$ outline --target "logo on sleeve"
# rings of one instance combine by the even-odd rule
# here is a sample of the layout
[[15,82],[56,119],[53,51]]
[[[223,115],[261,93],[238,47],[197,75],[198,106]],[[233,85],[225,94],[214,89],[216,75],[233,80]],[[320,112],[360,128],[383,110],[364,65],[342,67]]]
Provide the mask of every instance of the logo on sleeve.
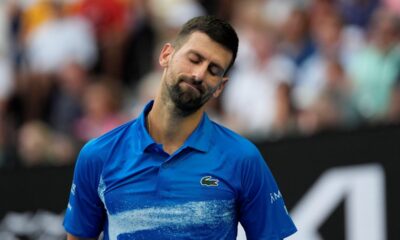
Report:
[[277,201],[277,200],[282,198],[282,196],[280,192],[280,191],[276,192],[271,192],[270,194],[270,198],[271,204],[272,204]]
[[202,177],[200,181],[201,185],[206,186],[218,186],[219,179],[218,181],[218,179],[214,179],[210,176],[204,176],[206,177]]
[[73,183],[71,187],[71,191],[72,195],[75,195],[76,189],[76,185]]

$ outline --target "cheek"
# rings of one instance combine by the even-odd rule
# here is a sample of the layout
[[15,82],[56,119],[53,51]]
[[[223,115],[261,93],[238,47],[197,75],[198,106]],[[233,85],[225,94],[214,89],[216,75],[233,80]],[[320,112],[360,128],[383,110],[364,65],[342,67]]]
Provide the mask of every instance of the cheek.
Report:
[[176,78],[182,71],[182,61],[178,60],[171,59],[170,63],[167,69],[167,74],[169,78]]
[[180,74],[184,74],[189,76],[191,74],[192,68],[188,63],[183,60],[178,60],[180,61],[177,61],[174,68],[176,73]]
[[211,83],[206,84],[207,91],[208,91],[214,95],[214,96],[218,96],[220,91],[221,91],[222,82],[221,81],[219,81],[216,83],[209,84]]
[[182,74],[187,75],[185,76],[190,76],[193,70],[193,65],[185,56],[177,54],[172,57],[170,63],[170,67],[175,74],[175,75]]

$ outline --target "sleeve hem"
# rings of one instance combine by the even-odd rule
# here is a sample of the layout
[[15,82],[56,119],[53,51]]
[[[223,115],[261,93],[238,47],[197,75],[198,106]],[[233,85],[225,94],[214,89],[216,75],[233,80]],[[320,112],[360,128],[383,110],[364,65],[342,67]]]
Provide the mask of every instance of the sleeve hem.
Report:
[[280,232],[276,234],[265,236],[260,236],[253,238],[246,235],[247,239],[250,240],[280,240],[284,239],[288,237],[298,231],[296,227],[292,227],[294,228],[284,229]]
[[280,238],[283,239],[287,237],[288,237],[296,232],[297,232],[297,228],[293,227],[295,228],[286,229],[280,233]]
[[68,233],[76,237],[83,238],[98,238],[100,234],[87,234],[79,232],[77,232],[69,228],[68,226],[64,225],[64,227],[67,233]]

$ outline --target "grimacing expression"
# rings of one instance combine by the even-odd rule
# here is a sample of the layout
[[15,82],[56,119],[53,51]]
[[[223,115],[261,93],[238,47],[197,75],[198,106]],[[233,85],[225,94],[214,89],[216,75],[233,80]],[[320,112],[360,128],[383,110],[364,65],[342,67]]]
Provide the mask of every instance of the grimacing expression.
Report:
[[[160,57],[160,62],[162,66],[166,67],[166,81],[164,81],[168,94],[170,98],[181,115],[187,116],[201,108],[210,98],[219,96],[228,78],[224,76],[226,68],[228,67],[232,57],[232,53],[221,45],[215,42],[205,34],[200,32],[193,32],[182,45],[174,48],[172,45],[165,45]],[[166,60],[163,65],[162,60],[163,52],[166,53]]]

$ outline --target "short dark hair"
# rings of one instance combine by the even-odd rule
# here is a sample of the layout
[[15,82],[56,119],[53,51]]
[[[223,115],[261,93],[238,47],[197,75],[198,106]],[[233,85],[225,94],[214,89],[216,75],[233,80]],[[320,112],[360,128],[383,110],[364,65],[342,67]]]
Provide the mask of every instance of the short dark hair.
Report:
[[191,19],[184,24],[179,32],[174,44],[179,48],[181,44],[185,41],[188,36],[194,32],[202,32],[206,34],[213,40],[217,42],[229,50],[232,54],[232,58],[230,63],[228,67],[225,72],[225,76],[229,70],[233,65],[237,55],[238,47],[239,40],[236,32],[230,24],[226,21],[217,18],[213,16],[199,16]]

